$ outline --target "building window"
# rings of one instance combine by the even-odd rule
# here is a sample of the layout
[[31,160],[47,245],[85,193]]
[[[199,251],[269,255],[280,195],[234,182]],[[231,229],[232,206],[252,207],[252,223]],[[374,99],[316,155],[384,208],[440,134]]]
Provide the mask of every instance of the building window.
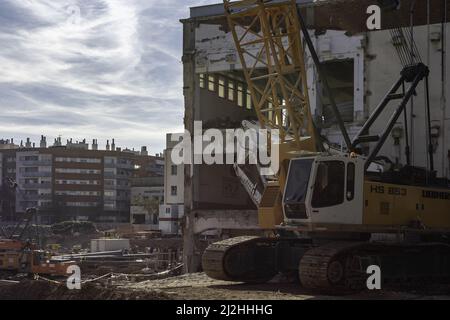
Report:
[[176,165],[172,165],[171,168],[171,172],[172,176],[176,176],[178,173],[178,169],[177,171],[178,167]]
[[113,201],[105,201],[104,204],[104,208],[107,209],[116,209],[116,203]]
[[[329,79],[333,79],[330,83],[330,89],[340,112],[343,121],[350,123],[354,121],[355,103],[355,67],[353,59],[346,59],[342,60],[335,60],[323,63],[324,73],[328,75]],[[317,92],[320,92],[322,97],[321,101],[321,105],[318,105],[318,110],[322,110],[322,122],[321,126],[327,128],[336,122],[334,114],[330,107],[331,101],[321,81],[317,81]]]
[[54,193],[58,196],[100,196],[100,192],[98,191],[57,191]]
[[225,98],[225,79],[221,77],[220,76],[218,83],[218,94],[220,98]]
[[21,160],[19,161],[38,161],[39,159],[39,157],[37,156],[26,156],[18,158]]
[[60,184],[77,185],[100,185],[100,182],[97,180],[56,180],[56,184],[62,185]]
[[171,195],[173,196],[177,196],[177,186],[172,186],[171,189]]
[[58,157],[54,160],[57,162],[61,162],[76,163],[101,163],[101,159],[95,158],[82,158]]
[[237,89],[237,102],[238,106],[243,107],[244,105],[244,89],[242,84],[238,84]]
[[97,202],[67,202],[64,204],[68,207],[98,207],[99,205],[99,203]]
[[111,158],[105,157],[104,162],[106,164],[116,164],[116,158]]
[[116,195],[115,191],[104,191],[104,196],[107,197],[115,197]]
[[101,174],[101,170],[89,169],[79,169],[61,168],[56,168],[55,171],[56,173],[75,174]]
[[252,98],[250,90],[247,89],[246,100],[246,108],[249,110],[253,109],[252,108]]
[[208,75],[208,90],[214,92],[215,90],[215,79],[214,75],[210,75],[209,77]]
[[200,74],[199,77],[199,82],[200,88],[205,88],[205,74]]
[[233,81],[231,80],[229,80],[228,83],[228,100],[230,101],[234,101],[235,99],[235,85]]

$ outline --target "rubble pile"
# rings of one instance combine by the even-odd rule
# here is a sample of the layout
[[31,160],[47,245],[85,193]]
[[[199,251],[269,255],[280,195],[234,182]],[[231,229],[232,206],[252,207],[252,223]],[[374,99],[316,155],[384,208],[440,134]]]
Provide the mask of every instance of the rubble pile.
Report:
[[112,287],[106,287],[101,284],[90,283],[84,284],[80,290],[69,290],[65,284],[56,284],[45,281],[35,281],[25,280],[15,284],[0,284],[0,300],[165,300],[170,299],[168,295],[162,292],[154,291],[139,291],[128,290]]

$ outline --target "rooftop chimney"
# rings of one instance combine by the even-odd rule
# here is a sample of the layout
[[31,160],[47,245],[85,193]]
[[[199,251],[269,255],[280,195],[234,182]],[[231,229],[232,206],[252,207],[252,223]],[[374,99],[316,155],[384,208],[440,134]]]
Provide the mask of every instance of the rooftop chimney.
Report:
[[98,143],[96,139],[94,139],[92,145],[92,150],[98,150]]
[[40,144],[40,148],[47,148],[47,144],[46,137],[42,135],[41,138]]
[[148,151],[146,146],[142,146],[141,151],[141,155],[144,156],[148,156]]
[[111,150],[112,151],[116,151],[115,140],[116,139],[112,139]]
[[107,140],[106,149],[108,151],[110,151],[110,147],[109,140]]
[[57,137],[59,138],[56,138],[54,143],[54,147],[61,147],[62,145],[61,137]]
[[32,146],[30,139],[31,138],[27,138],[25,146],[27,148],[31,148]]

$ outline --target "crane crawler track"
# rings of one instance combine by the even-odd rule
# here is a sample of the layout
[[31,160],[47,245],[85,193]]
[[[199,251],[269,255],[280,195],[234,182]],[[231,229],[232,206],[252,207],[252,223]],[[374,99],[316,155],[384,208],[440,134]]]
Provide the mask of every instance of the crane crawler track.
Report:
[[344,262],[342,260],[346,254],[350,254],[352,251],[363,247],[365,243],[337,242],[322,246],[312,249],[305,254],[300,261],[299,272],[300,281],[304,287],[311,289],[330,291],[340,290],[339,291],[347,290],[345,280],[349,278],[348,270],[346,270]]
[[273,259],[272,252],[270,249],[277,242],[268,238],[263,238],[251,236],[227,239],[213,244],[208,247],[202,257],[202,263],[204,272],[210,277],[217,280],[241,282],[254,283],[260,283],[267,282],[277,274],[275,263],[277,259]]
[[366,288],[368,279],[367,268],[372,265],[380,267],[382,286],[405,286],[420,287],[424,285],[450,284],[450,246],[442,243],[409,244],[405,243],[372,243],[336,242],[309,250],[301,259],[299,269],[300,281],[304,287],[322,292],[333,293],[345,293]]

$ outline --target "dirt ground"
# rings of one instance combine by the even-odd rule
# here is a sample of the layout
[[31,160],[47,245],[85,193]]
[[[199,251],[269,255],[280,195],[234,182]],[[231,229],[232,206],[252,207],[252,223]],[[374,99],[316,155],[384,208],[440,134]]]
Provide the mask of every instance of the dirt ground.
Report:
[[4,283],[0,282],[0,300],[27,300],[31,299],[46,300],[178,300],[337,300],[347,300],[351,299],[366,300],[450,300],[450,287],[445,287],[409,292],[394,290],[390,290],[374,292],[366,292],[343,296],[331,296],[319,295],[301,288],[298,283],[289,283],[278,280],[262,285],[253,285],[223,282],[210,279],[203,273],[168,278],[163,280],[154,280],[136,283],[111,279],[105,282],[84,284],[81,291],[69,291],[65,285],[58,285],[43,281],[24,280],[18,284]]
[[184,275],[167,279],[149,281],[125,286],[123,287],[133,291],[135,290],[139,292],[156,290],[166,294],[172,299],[183,300],[189,299],[212,300],[316,300],[355,299],[372,300],[376,299],[391,300],[412,300],[419,299],[450,300],[450,288],[441,288],[427,289],[426,293],[417,291],[405,292],[395,291],[365,292],[357,294],[342,296],[330,296],[320,295],[302,288],[298,283],[285,282],[278,280],[273,281],[267,284],[257,285],[223,282],[210,279],[203,272],[198,274]]

